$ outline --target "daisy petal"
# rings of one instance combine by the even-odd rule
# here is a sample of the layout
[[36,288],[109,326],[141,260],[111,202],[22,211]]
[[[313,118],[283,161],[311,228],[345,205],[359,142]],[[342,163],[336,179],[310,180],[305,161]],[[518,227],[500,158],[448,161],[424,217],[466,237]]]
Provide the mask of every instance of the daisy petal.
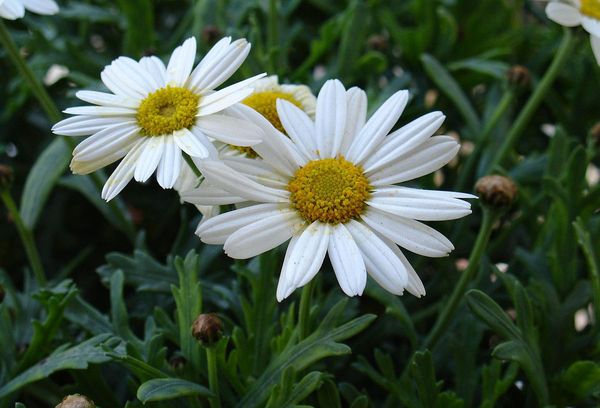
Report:
[[180,174],[182,163],[182,155],[180,150],[173,139],[167,136],[165,139],[164,151],[161,159],[158,165],[156,178],[160,186],[165,189],[169,189],[174,186]]
[[586,16],[583,16],[582,19],[581,23],[584,29],[593,36],[598,37],[600,37],[600,20]]
[[449,162],[456,154],[460,147],[454,138],[447,136],[436,136],[429,139],[417,148],[405,153],[402,157],[398,158],[396,163],[374,172],[367,172],[366,174],[370,181],[372,186],[380,186],[394,184],[414,179],[433,172],[437,170]]
[[175,49],[172,54],[166,69],[166,83],[169,85],[180,87],[184,86],[188,80],[193,67],[194,61],[196,54],[196,41],[194,37],[190,37],[180,46]]
[[110,116],[135,116],[136,110],[130,108],[107,106],[82,106],[78,107],[73,107],[65,109],[63,112],[67,114],[78,115],[97,116],[101,116],[105,117]]
[[196,231],[196,235],[198,235],[204,243],[220,245],[224,244],[227,239],[230,235],[244,227],[262,219],[281,213],[282,206],[278,204],[272,204],[259,204],[240,209],[235,210],[216,216],[208,220],[201,222]]
[[279,279],[276,296],[278,301],[280,302],[289,296],[295,289],[304,285],[310,281],[317,273],[322,265],[324,259],[329,245],[330,233],[330,225],[315,221],[300,234],[293,237],[288,247]]
[[397,92],[384,102],[384,103],[372,116],[367,122],[356,137],[348,150],[347,159],[354,163],[359,164],[366,160],[370,155],[385,138],[398,120],[404,109],[408,101],[409,92],[404,90]]
[[239,39],[230,44],[231,38],[229,37],[223,39],[217,43],[209,53],[205,56],[191,75],[189,85],[192,89],[201,90],[209,90],[214,89],[228,79],[239,67],[243,63],[250,51],[251,45],[244,39]]
[[332,227],[332,232],[329,241],[328,251],[329,257],[338,281],[344,293],[350,296],[362,295],[366,284],[367,275],[365,265],[360,251],[352,236],[346,227],[341,223]]
[[156,136],[154,137],[149,137],[137,163],[134,174],[134,179],[139,182],[145,182],[154,172],[157,168],[165,150],[165,136]]
[[471,214],[470,203],[456,199],[430,198],[431,199],[422,198],[397,196],[395,197],[371,197],[367,204],[372,207],[388,213],[397,215],[406,218],[424,221],[438,221],[456,219]]
[[261,184],[266,186],[284,190],[287,189],[288,179],[274,172],[272,168],[263,161],[244,157],[231,157],[221,159],[225,164]]
[[315,127],[316,131],[316,142],[319,152],[320,158],[334,157],[338,154],[344,134],[347,112],[345,90],[340,81],[336,80],[328,80],[321,89],[317,98]]
[[574,7],[560,2],[552,1],[546,7],[546,13],[549,19],[555,22],[564,26],[571,27],[577,26],[581,24],[582,16],[578,9]]
[[127,57],[120,57],[113,61],[112,66],[127,77],[130,86],[135,87],[141,94],[145,95],[156,90],[155,82],[149,72],[148,72],[136,61]]
[[166,83],[166,68],[164,64],[160,59],[155,56],[148,56],[146,57],[142,57],[139,62],[140,66],[144,68],[150,75],[149,75],[153,82],[155,89],[165,87]]
[[342,156],[346,157],[348,150],[364,125],[366,121],[367,109],[367,97],[365,92],[361,89],[357,87],[353,87],[346,92],[347,114],[347,122],[342,143],[340,147],[340,152]]
[[253,89],[249,87],[250,85],[266,75],[266,73],[262,73],[224,88],[218,91],[202,96],[200,100],[198,116],[204,116],[208,114],[204,112],[204,107],[208,107],[207,111],[211,111],[213,114],[214,108],[210,110],[210,106],[215,104],[222,105],[221,100],[226,99],[228,104],[226,107],[230,106],[236,103],[240,102],[248,96],[248,90],[253,91]]
[[109,153],[120,149],[129,144],[129,142],[135,139],[139,139],[137,132],[137,128],[133,125],[125,123],[114,126],[108,127],[84,140],[75,147],[73,151],[74,158],[79,161],[85,161],[96,160]]
[[289,209],[285,209],[247,225],[231,234],[224,244],[224,250],[226,254],[235,259],[247,259],[272,249],[289,240],[302,223],[295,210]]
[[10,20],[18,19],[23,17],[25,13],[25,8],[20,0],[5,0],[2,2],[0,2],[0,17]]
[[215,114],[209,116],[198,118],[196,126],[207,135],[225,143],[237,146],[252,146],[261,142],[263,138],[263,132],[259,127],[250,122],[233,117],[224,115]]
[[276,100],[276,106],[279,118],[290,139],[294,142],[300,153],[308,160],[313,160],[318,158],[316,152],[317,148],[314,139],[315,131],[315,127],[313,122],[306,113],[293,104],[283,99]]
[[206,182],[202,182],[199,186],[188,190],[181,191],[180,196],[183,201],[198,205],[209,206],[235,204],[246,201],[246,199],[232,194],[218,187],[211,185]]
[[173,132],[173,139],[179,148],[190,156],[195,157],[204,158],[209,156],[209,151],[199,139],[196,135],[186,128]]
[[113,148],[108,150],[102,155],[95,157],[97,158],[86,160],[82,160],[76,157],[75,156],[71,162],[70,167],[73,173],[83,175],[91,173],[112,163],[122,158],[133,148],[135,144],[139,142],[139,138],[135,137],[126,139],[126,143],[121,144],[117,146],[113,146]]
[[26,9],[32,12],[42,15],[52,15],[58,13],[59,8],[54,0],[21,0]]
[[135,109],[139,106],[140,102],[138,99],[128,98],[130,97],[116,95],[108,93],[99,92],[93,91],[87,91],[79,91],[76,93],[76,97],[86,102],[97,105],[118,107]]
[[592,49],[598,65],[600,65],[600,37],[594,36],[596,35],[592,35],[590,36],[591,40],[591,43]]
[[346,224],[346,226],[361,252],[367,271],[379,285],[391,293],[398,295],[402,295],[408,282],[408,273],[406,268],[402,262],[398,257],[387,245],[382,239],[369,228],[362,223],[352,220]]
[[399,259],[407,273],[408,277],[408,281],[406,285],[406,289],[413,295],[417,297],[425,296],[426,292],[423,284],[420,278],[408,260],[397,245],[392,241],[382,236],[378,236],[388,247],[395,255]]
[[417,221],[389,214],[370,207],[361,217],[369,226],[397,244],[410,251],[422,255],[432,257],[443,257],[448,255],[454,248],[451,242],[439,232]]
[[128,124],[135,125],[136,123],[132,118],[124,117],[98,117],[81,115],[79,116],[70,117],[55,124],[52,128],[53,133],[66,136],[85,136],[93,134],[105,129],[105,128],[121,124]]
[[140,156],[146,141],[145,139],[140,139],[133,147],[125,157],[119,164],[115,170],[108,179],[103,188],[102,193],[102,198],[109,201],[122,191],[125,186],[129,183],[133,176],[136,164]]

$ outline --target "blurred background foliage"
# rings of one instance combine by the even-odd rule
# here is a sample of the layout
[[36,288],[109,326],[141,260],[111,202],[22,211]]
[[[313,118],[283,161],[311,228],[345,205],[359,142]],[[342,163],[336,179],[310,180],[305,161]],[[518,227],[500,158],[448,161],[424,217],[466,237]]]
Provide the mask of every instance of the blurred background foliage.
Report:
[[[200,311],[218,313],[225,323],[225,336],[216,349],[223,406],[411,407],[596,406],[600,403],[600,354],[598,265],[599,220],[598,151],[600,140],[598,98],[600,70],[593,59],[587,34],[576,28],[569,58],[500,167],[494,158],[526,102],[538,86],[560,44],[564,29],[546,20],[543,2],[519,0],[332,0],[187,1],[183,0],[62,0],[60,14],[46,18],[28,13],[23,20],[5,23],[29,64],[61,108],[76,104],[74,94],[79,89],[101,89],[100,70],[118,55],[139,56],[154,54],[164,58],[189,35],[197,36],[201,56],[222,36],[245,37],[253,44],[249,58],[231,81],[262,72],[277,74],[282,82],[305,83],[316,92],[327,78],[338,78],[348,87],[358,85],[367,91],[371,111],[397,89],[410,89],[412,98],[398,126],[432,110],[442,110],[447,117],[443,131],[460,139],[463,146],[457,158],[442,170],[419,180],[414,186],[472,192],[476,179],[492,171],[511,176],[520,188],[516,204],[496,218],[489,243],[455,315],[435,342],[428,338],[468,260],[483,220],[480,203],[473,203],[474,214],[457,222],[435,223],[457,246],[451,257],[440,259],[410,258],[428,290],[426,298],[395,297],[370,284],[362,298],[345,300],[328,265],[319,276],[306,322],[298,322],[299,292],[280,305],[275,301],[275,285],[282,258],[281,248],[249,262],[233,261],[222,254],[221,248],[202,245],[193,232],[200,218],[193,206],[181,205],[175,191],[163,191],[152,181],[145,185],[130,183],[116,205],[126,208],[129,220],[115,219],[83,179],[64,170],[70,153],[60,146],[46,153],[46,168],[31,180],[30,169],[56,138],[48,131],[52,125],[0,47],[0,162],[14,167],[16,180],[11,190],[35,236],[50,285],[40,289],[34,282],[13,222],[3,209],[0,218],[0,281],[5,294],[0,310],[0,406],[53,407],[65,395],[76,392],[89,396],[100,406],[201,407],[211,402],[204,350],[191,336],[190,325]],[[46,199],[24,190],[26,183],[56,184]]]

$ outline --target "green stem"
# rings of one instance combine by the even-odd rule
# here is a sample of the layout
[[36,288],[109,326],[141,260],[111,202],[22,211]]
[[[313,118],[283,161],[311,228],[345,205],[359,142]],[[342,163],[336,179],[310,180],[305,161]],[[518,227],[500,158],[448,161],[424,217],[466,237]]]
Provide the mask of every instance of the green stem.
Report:
[[183,152],[182,153],[183,157],[185,161],[189,166],[193,172],[198,178],[202,178],[203,176],[201,172],[196,165],[193,160],[187,153]]
[[8,189],[4,189],[0,194],[4,203],[8,210],[17,228],[20,237],[23,244],[37,283],[41,287],[46,286],[47,282],[37,248],[31,231],[24,224],[17,207]]
[[307,337],[309,333],[309,323],[311,300],[313,288],[313,282],[312,280],[304,286],[302,290],[301,295],[299,309],[298,314],[298,318],[299,336],[298,341],[301,341]]
[[468,261],[468,266],[461,276],[448,301],[444,306],[428,337],[425,340],[423,348],[432,349],[448,326],[451,322],[455,312],[463,298],[468,285],[473,279],[476,270],[478,269],[481,258],[487,246],[492,231],[492,227],[496,219],[496,214],[490,210],[484,207],[482,224],[480,229],[474,246]]
[[520,113],[506,137],[503,143],[489,165],[487,170],[493,170],[496,166],[501,165],[506,157],[523,133],[530,120],[545,97],[562,68],[567,61],[572,49],[574,45],[573,37],[569,29],[565,29],[562,41],[556,54],[549,68],[544,75],[523,109]]
[[279,50],[279,45],[278,43],[279,39],[278,28],[279,30],[278,23],[279,19],[277,5],[277,0],[269,0],[268,28],[268,43],[269,63],[269,67],[271,72],[277,72],[277,61]]
[[515,97],[515,91],[511,86],[504,94],[490,118],[486,123],[478,139],[474,150],[469,156],[462,170],[457,183],[457,191],[462,191],[466,188],[470,178],[474,175],[474,168],[481,154],[481,153],[488,144],[490,136],[497,125],[513,102]]
[[592,286],[592,298],[594,305],[594,315],[596,327],[596,331],[600,320],[600,266],[592,242],[591,236],[581,218],[577,218],[573,223],[578,239],[578,241],[588,263],[589,276]]
[[206,348],[207,363],[208,371],[209,387],[214,396],[210,398],[210,404],[211,408],[220,408],[221,406],[219,391],[218,376],[217,367],[216,346],[210,346]]

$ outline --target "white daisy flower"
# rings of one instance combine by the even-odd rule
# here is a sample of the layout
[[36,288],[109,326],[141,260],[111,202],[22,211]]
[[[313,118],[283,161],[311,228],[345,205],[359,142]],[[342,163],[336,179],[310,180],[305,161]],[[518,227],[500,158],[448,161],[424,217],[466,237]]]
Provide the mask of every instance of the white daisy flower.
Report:
[[11,20],[22,18],[25,14],[25,10],[42,15],[52,15],[58,13],[59,8],[54,0],[0,0],[0,17]]
[[246,98],[253,90],[247,86],[266,74],[260,74],[217,91],[213,90],[228,79],[244,61],[250,50],[250,44],[244,39],[233,41],[228,37],[219,41],[192,71],[196,52],[196,41],[192,37],[175,49],[166,67],[158,57],[144,57],[138,62],[126,57],[119,57],[103,70],[100,77],[111,93],[80,91],[75,95],[80,99],[95,105],[70,108],[63,112],[75,115],[56,124],[53,128],[54,133],[69,136],[92,135],[75,147],[71,168],[75,174],[89,174],[124,157],[103,188],[102,197],[108,201],[113,198],[133,179],[144,183],[156,170],[157,181],[164,189],[173,187],[182,169],[182,151],[192,157],[207,158],[214,149],[211,140],[242,146],[252,146],[262,140],[262,131],[257,126],[240,119],[223,115],[222,111]]
[[556,1],[550,2],[546,8],[546,15],[553,21],[567,27],[572,27],[581,25],[590,35],[592,49],[598,64],[600,65],[600,0],[566,0],[562,2]]
[[209,219],[201,223],[196,232],[206,244],[224,244],[224,251],[233,258],[246,259],[272,249],[290,239],[277,288],[277,299],[281,301],[313,278],[319,270],[327,252],[341,288],[349,296],[362,295],[368,274],[385,289],[395,294],[402,294],[405,289],[416,296],[425,295],[423,284],[397,245],[423,256],[438,257],[447,256],[454,246],[442,234],[420,222],[455,219],[471,214],[470,204],[459,198],[474,198],[471,194],[416,189],[395,185],[429,174],[446,164],[459,150],[459,144],[450,136],[432,136],[442,124],[445,116],[439,112],[430,113],[389,134],[408,101],[408,91],[399,91],[390,98],[366,121],[367,101],[365,92],[355,87],[347,91],[338,80],[330,80],[322,88],[317,99],[315,121],[295,105],[284,100],[277,100],[277,111],[289,138],[273,127],[263,116],[241,104],[231,108],[232,115],[254,122],[265,131],[264,141],[253,148],[263,160],[240,158],[200,161],[200,167],[207,181],[218,188],[195,198],[198,204],[227,204],[249,201],[253,204]]

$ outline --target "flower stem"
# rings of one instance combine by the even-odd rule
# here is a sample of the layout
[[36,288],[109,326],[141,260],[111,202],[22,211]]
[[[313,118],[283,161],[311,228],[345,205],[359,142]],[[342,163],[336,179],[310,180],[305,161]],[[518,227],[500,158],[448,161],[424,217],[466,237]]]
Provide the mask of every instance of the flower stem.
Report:
[[30,264],[37,283],[41,287],[46,286],[47,281],[36,245],[32,233],[25,225],[14,201],[8,189],[4,189],[0,194],[2,199],[10,214],[17,228],[19,235],[24,246]]
[[211,408],[220,408],[221,406],[219,391],[218,376],[217,367],[216,346],[210,346],[206,348],[207,363],[208,371],[209,387],[214,396],[210,398],[210,404]]
[[189,166],[193,172],[198,178],[202,178],[203,176],[201,172],[196,165],[193,160],[187,153],[183,152],[182,153],[183,157],[185,161]]
[[310,310],[311,300],[313,288],[313,282],[312,280],[304,286],[302,290],[301,295],[298,316],[299,337],[298,341],[302,340],[308,336],[309,328],[308,329]]
[[562,41],[555,56],[550,66],[544,75],[515,121],[499,150],[494,156],[488,167],[487,173],[502,163],[510,151],[524,131],[530,120],[550,89],[554,81],[560,72],[562,67],[566,63],[574,45],[574,40],[570,30],[565,28]]
[[492,227],[496,219],[496,213],[484,207],[483,210],[483,220],[475,244],[468,261],[468,265],[466,269],[462,274],[449,299],[442,309],[442,311],[429,335],[425,340],[423,348],[430,349],[434,347],[444,331],[450,323],[458,306],[459,306],[468,285],[473,279],[475,272],[478,268],[482,256],[491,236]]

